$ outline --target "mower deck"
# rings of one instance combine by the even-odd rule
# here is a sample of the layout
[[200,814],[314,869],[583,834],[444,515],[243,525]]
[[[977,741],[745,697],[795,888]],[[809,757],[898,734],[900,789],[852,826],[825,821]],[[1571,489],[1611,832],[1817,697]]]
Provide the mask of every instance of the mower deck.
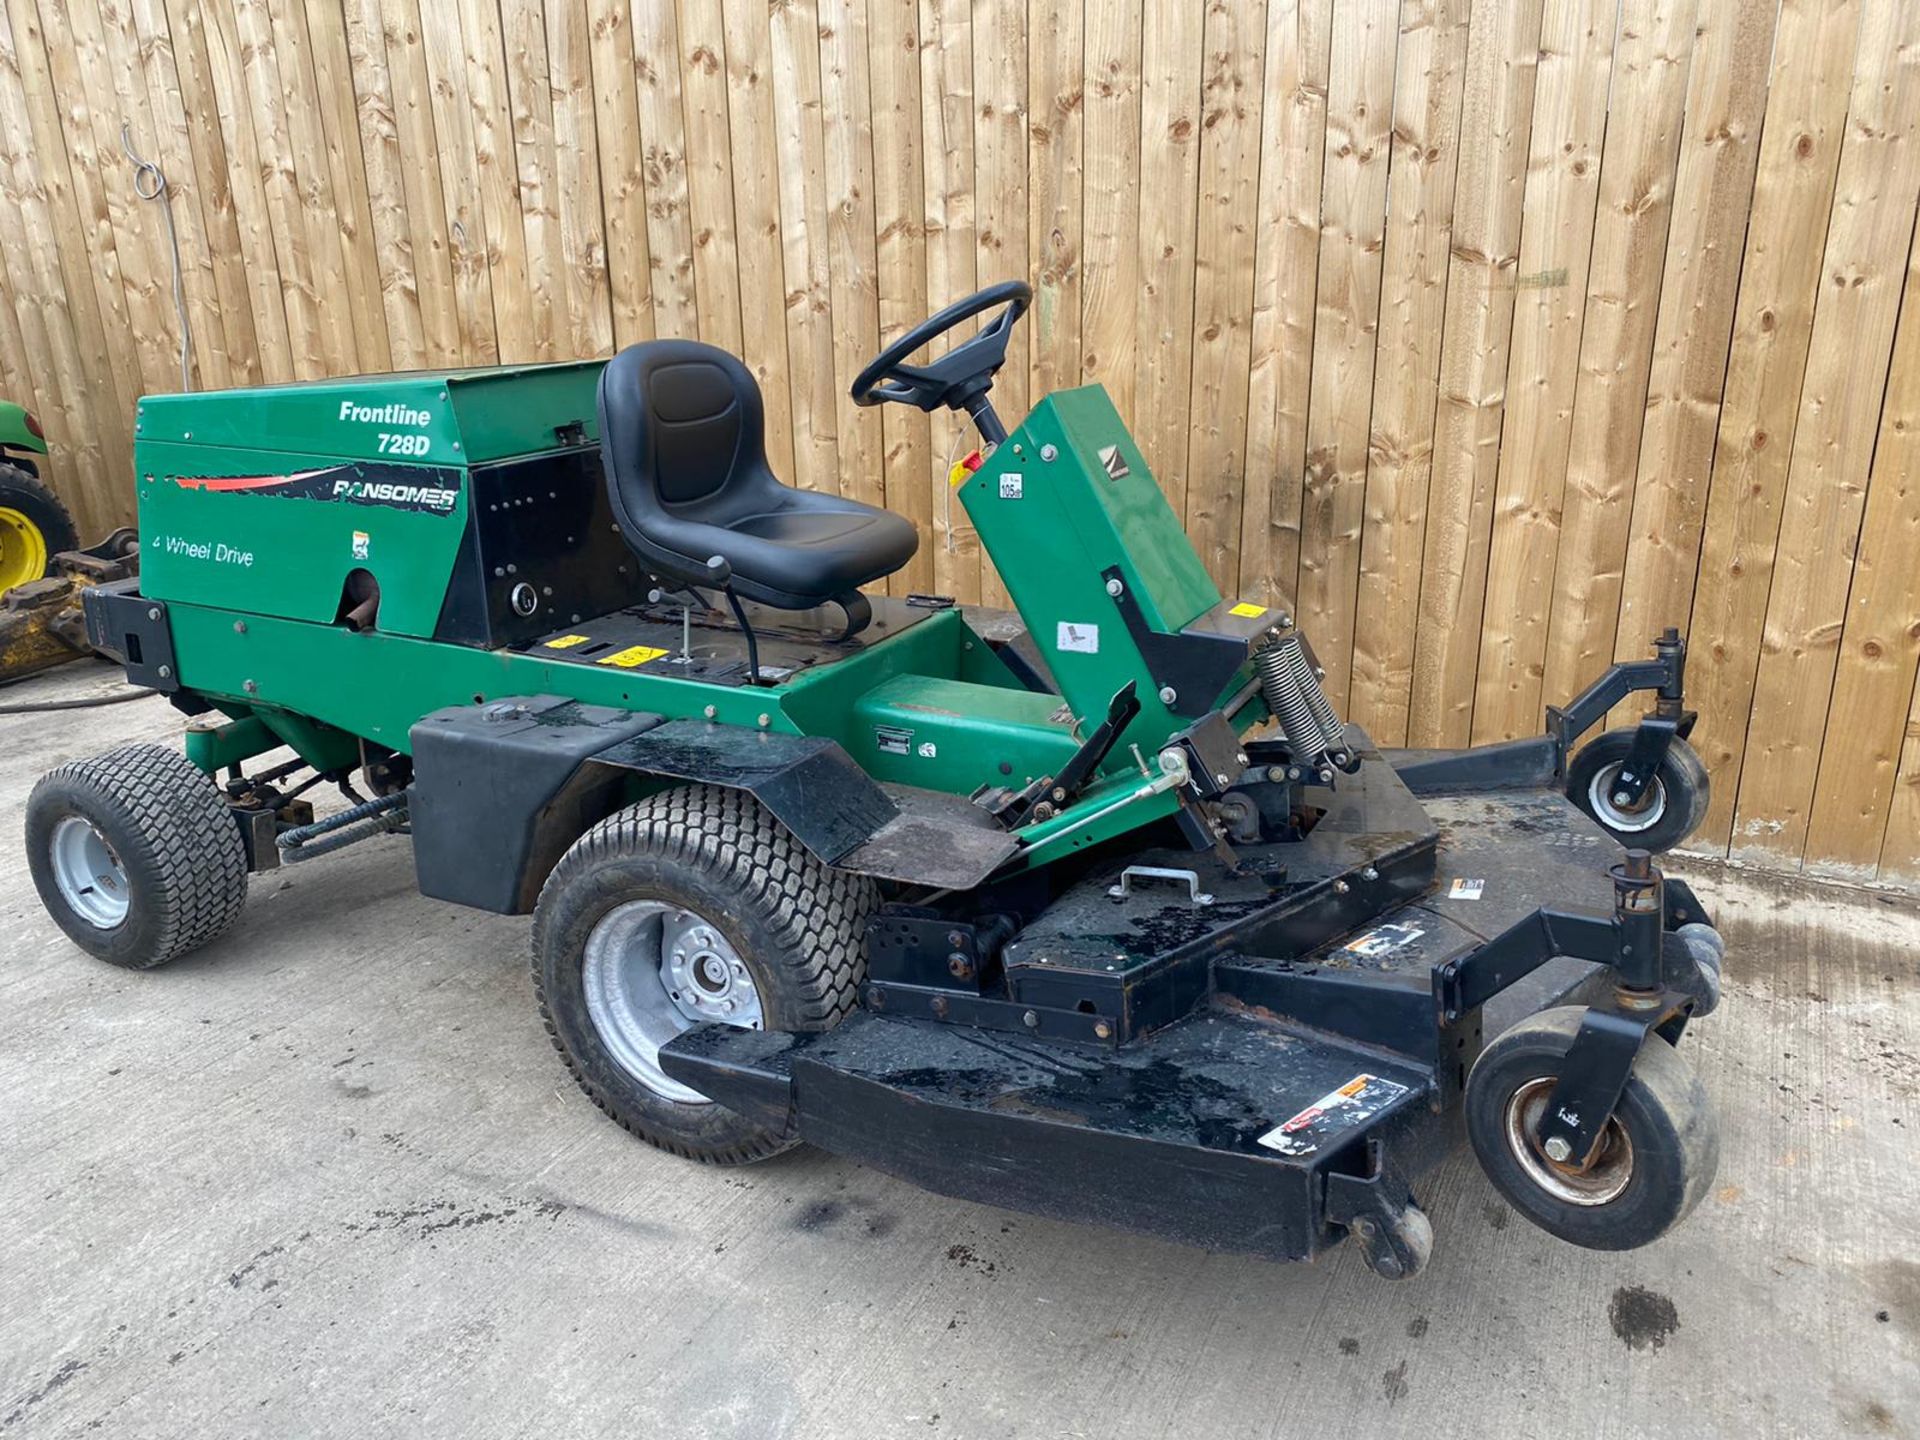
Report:
[[[867,1010],[827,1034],[784,1035],[702,1026],[666,1049],[669,1071],[732,1107],[797,1126],[803,1139],[943,1193],[1052,1217],[1108,1224],[1198,1245],[1277,1259],[1306,1259],[1342,1239],[1354,1218],[1369,1213],[1389,1232],[1412,1203],[1406,1186],[1456,1145],[1464,1062],[1480,1038],[1582,989],[1597,967],[1578,959],[1552,959],[1498,993],[1491,1008],[1447,1020],[1438,1007],[1439,974],[1547,903],[1612,904],[1607,868],[1620,849],[1558,793],[1547,789],[1427,799],[1432,828],[1389,835],[1327,828],[1411,798],[1373,756],[1306,843],[1241,851],[1256,868],[1264,850],[1287,850],[1291,876],[1278,896],[1205,854],[1178,858],[1214,899],[1200,906],[1183,885],[1136,888],[1126,900],[1108,896],[1120,866],[1097,868],[1006,947],[1010,1006],[999,1016],[911,986],[870,984]],[[1379,888],[1364,898],[1339,860],[1402,878],[1432,862],[1431,877],[1397,897]],[[1371,911],[1319,936],[1338,885]],[[1099,1007],[1079,1041],[1058,1032],[1089,1006]],[[1108,1002],[1120,1002],[1136,1033],[1124,1040]],[[1044,1008],[1083,990],[1073,1010]]]

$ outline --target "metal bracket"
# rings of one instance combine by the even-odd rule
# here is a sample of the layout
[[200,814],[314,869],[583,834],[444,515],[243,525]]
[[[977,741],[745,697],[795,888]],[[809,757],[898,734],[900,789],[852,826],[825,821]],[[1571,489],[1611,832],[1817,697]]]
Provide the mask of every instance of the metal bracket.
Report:
[[1425,1267],[1432,1250],[1432,1226],[1414,1200],[1404,1179],[1388,1159],[1379,1140],[1368,1141],[1368,1175],[1328,1174],[1326,1185],[1326,1219],[1349,1229],[1362,1249],[1368,1267],[1385,1279],[1409,1279]]
[[1553,1163],[1584,1168],[1592,1159],[1606,1125],[1626,1088],[1634,1061],[1653,1023],[1664,1016],[1665,1009],[1630,1016],[1590,1007],[1564,1060],[1562,1071],[1549,1098],[1539,1134],[1542,1150]]
[[1108,896],[1117,899],[1131,898],[1133,880],[1162,880],[1187,884],[1191,903],[1200,907],[1214,904],[1215,895],[1201,891],[1201,883],[1197,872],[1189,869],[1149,866],[1128,866],[1122,872],[1117,882],[1108,888]]

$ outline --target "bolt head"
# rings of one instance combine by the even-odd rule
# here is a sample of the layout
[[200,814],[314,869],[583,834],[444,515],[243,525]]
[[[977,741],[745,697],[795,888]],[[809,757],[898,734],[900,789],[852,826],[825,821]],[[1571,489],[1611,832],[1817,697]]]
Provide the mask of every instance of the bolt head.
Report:
[[258,694],[259,688],[257,682],[252,679],[248,679],[243,682],[243,690],[249,694]]
[[1039,1017],[1035,1011],[1029,1010],[1022,1015],[1023,1024],[1030,1029],[1038,1028],[1040,1021]]
[[1057,447],[1049,443],[1041,446],[1040,456],[1043,461],[1052,462],[1058,455]]
[[1614,793],[1612,799],[1615,804],[1623,806],[1630,803],[1630,797],[1628,793],[1624,791],[1619,791]]
[[160,678],[164,679],[171,678],[172,674],[172,670],[170,666],[164,664],[157,667],[157,673]]
[[710,704],[705,706],[703,711],[704,717],[710,721],[717,717],[717,706]]
[[770,715],[764,712],[757,717],[757,723],[760,728],[767,728],[770,724]]
[[1118,598],[1123,592],[1125,587],[1118,578],[1107,580],[1105,588],[1109,596]]
[[1109,1039],[1112,1034],[1112,1026],[1104,1020],[1095,1022],[1094,1031],[1096,1038],[1103,1040]]
[[1564,1137],[1556,1135],[1546,1140],[1543,1147],[1545,1153],[1549,1159],[1557,1163],[1564,1163],[1569,1159],[1572,1153],[1571,1145]]
[[1158,697],[1164,705],[1173,705],[1177,699],[1177,693],[1172,686],[1164,686],[1158,693]]

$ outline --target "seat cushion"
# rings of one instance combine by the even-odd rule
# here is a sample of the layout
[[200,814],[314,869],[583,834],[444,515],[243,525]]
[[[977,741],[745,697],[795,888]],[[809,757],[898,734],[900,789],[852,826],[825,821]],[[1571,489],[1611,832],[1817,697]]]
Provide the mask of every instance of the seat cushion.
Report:
[[646,538],[696,565],[712,555],[725,555],[734,570],[734,588],[747,599],[790,608],[811,608],[894,572],[916,553],[919,538],[911,523],[896,515],[856,502],[813,492],[789,491],[790,501],[776,509],[736,518],[723,528],[675,513],[672,506],[649,525]]

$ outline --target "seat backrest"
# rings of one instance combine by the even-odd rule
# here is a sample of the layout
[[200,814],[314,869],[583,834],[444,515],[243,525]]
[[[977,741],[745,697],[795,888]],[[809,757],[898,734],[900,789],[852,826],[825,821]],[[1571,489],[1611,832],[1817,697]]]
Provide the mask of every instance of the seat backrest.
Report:
[[650,521],[670,517],[724,525],[732,516],[752,512],[768,484],[778,484],[765,465],[762,397],[752,375],[738,359],[713,346],[686,340],[659,340],[634,345],[619,352],[604,368],[598,395],[602,448],[613,511],[626,534],[645,553],[653,548],[644,544]]

